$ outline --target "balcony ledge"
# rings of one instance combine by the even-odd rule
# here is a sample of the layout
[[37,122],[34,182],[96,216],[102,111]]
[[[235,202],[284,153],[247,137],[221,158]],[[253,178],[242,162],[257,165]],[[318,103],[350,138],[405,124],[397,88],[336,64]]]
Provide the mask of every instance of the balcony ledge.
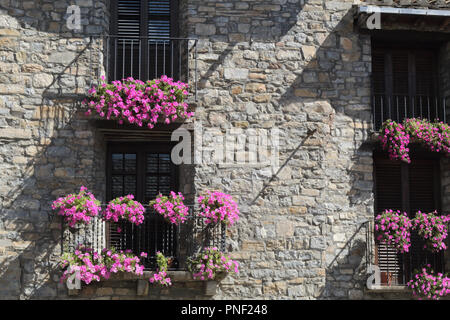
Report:
[[[172,283],[179,283],[200,282],[204,282],[203,293],[206,296],[212,296],[216,294],[218,285],[225,277],[227,275],[218,275],[217,279],[213,280],[199,280],[193,279],[192,274],[188,271],[179,270],[175,271],[168,271],[168,277],[171,278]],[[138,275],[127,273],[122,273],[112,274],[108,280],[100,281],[106,284],[109,281],[137,281],[136,292],[136,296],[144,296],[148,295],[150,287],[155,285],[150,284],[149,279],[156,271],[144,271],[143,275]],[[81,294],[82,289],[68,289],[68,296],[77,296]]]
[[365,292],[370,293],[408,293],[412,290],[405,285],[398,285],[386,286],[378,285],[380,286],[375,286],[372,288],[371,289],[367,288],[366,287]]

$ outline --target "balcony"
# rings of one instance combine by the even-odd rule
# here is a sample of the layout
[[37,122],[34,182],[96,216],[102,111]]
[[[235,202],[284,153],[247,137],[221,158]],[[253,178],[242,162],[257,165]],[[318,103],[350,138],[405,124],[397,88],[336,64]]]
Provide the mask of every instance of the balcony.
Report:
[[435,272],[444,272],[445,269],[443,252],[439,253],[433,253],[423,248],[424,243],[423,239],[418,236],[416,231],[411,232],[411,247],[409,253],[398,253],[396,249],[387,245],[379,243],[375,240],[374,225],[374,221],[367,221],[364,225],[366,232],[366,266],[374,265],[379,267],[381,282],[376,289],[391,288],[395,288],[404,287],[413,278],[415,271],[420,269],[425,265],[430,264],[432,268]]
[[189,84],[191,93],[197,96],[197,48],[198,40],[187,38],[160,38],[138,37],[132,36],[128,37],[113,35],[109,35],[104,38],[105,67],[108,82],[119,80],[130,77],[144,81],[155,79],[165,75],[172,78],[176,81],[181,81]]
[[[224,252],[226,247],[226,227],[222,224],[214,226],[204,224],[202,217],[194,216],[193,206],[189,206],[190,213],[186,222],[178,226],[168,223],[154,210],[148,206],[144,206],[146,210],[144,223],[138,226],[125,222],[113,223],[104,221],[99,217],[94,218],[91,224],[77,229],[69,229],[66,224],[62,223],[61,228],[61,252],[74,252],[77,246],[81,245],[91,248],[98,252],[105,248],[114,247],[118,250],[131,249],[136,256],[143,252],[148,253],[148,257],[140,260],[147,270],[156,270],[155,254],[158,250],[173,261],[168,270],[184,270],[186,258],[192,255],[204,247],[213,246]],[[119,226],[122,232],[116,232]],[[106,205],[102,205],[102,209],[106,209]]]
[[374,129],[376,132],[380,129],[383,122],[389,119],[393,120],[397,122],[401,122],[406,118],[423,118],[433,121],[437,119],[447,124],[447,106],[450,100],[450,97],[442,97],[430,95],[416,95],[412,96],[406,95],[396,95],[374,94],[372,97],[372,113]]

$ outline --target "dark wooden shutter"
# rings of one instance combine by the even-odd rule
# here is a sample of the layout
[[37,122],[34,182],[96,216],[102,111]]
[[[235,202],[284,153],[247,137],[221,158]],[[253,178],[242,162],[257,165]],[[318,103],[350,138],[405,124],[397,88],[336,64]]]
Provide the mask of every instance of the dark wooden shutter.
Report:
[[[440,214],[440,199],[439,170],[439,164],[438,160],[430,159],[413,159],[409,167],[409,195],[410,209],[409,215],[412,219],[419,210],[426,213],[432,212],[436,209]],[[415,269],[419,269],[426,264],[431,264],[435,272],[443,272],[443,254],[439,253],[433,253],[428,250],[423,248],[425,241],[418,235],[416,231],[411,232],[411,245],[410,252],[404,257],[408,260],[405,266],[405,272],[408,276],[413,273]]]
[[174,78],[180,78],[177,72],[181,69],[176,62],[181,58],[181,48],[179,42],[170,39],[178,36],[178,0],[111,0],[111,35],[109,47],[109,79],[113,80],[126,78],[131,76],[136,79],[147,80],[157,78],[164,74]]
[[372,57],[372,83],[373,97],[372,101],[374,112],[375,127],[379,128],[384,120],[390,119],[401,122],[405,117],[421,117],[428,118],[432,120],[439,117],[441,110],[438,108],[441,102],[438,98],[437,67],[435,50],[419,49],[403,49],[384,47],[378,48],[374,47]]
[[[401,163],[398,161],[393,161],[383,158],[377,157],[375,160],[375,215],[377,215],[386,209],[403,210],[402,179]],[[375,262],[379,267],[381,272],[382,284],[390,283],[389,278],[390,276],[393,283],[401,282],[403,267],[403,257],[397,253],[397,250],[391,246],[378,243],[375,248],[376,252],[376,258]]]
[[[374,160],[375,168],[375,215],[386,209],[400,210],[408,213],[412,219],[419,210],[427,213],[436,210],[440,211],[440,191],[439,160],[413,157],[410,165],[399,161],[392,161],[377,155]],[[423,249],[424,242],[414,230],[411,235],[411,245],[409,254],[398,254],[394,248],[381,244],[376,245],[376,262],[380,268],[382,277],[382,283],[387,285],[389,273],[392,278],[392,284],[404,284],[409,281],[414,271],[425,264],[430,263],[436,272],[443,272],[443,254],[435,254]]]
[[140,36],[141,20],[141,5],[140,0],[117,0],[117,32],[116,34],[124,38],[137,38]]
[[148,0],[148,23],[147,30],[148,37],[152,39],[156,39],[165,40],[171,37],[171,0]]

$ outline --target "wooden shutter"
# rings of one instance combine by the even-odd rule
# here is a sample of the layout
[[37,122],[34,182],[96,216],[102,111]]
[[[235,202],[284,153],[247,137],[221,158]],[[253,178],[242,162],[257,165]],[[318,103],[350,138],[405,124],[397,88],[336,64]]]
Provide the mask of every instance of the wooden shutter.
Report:
[[145,81],[151,79],[157,78],[164,74],[176,78],[181,78],[177,75],[180,68],[176,62],[180,59],[181,49],[179,43],[170,39],[178,36],[178,0],[111,0],[111,25],[110,29],[113,36],[110,40],[109,75],[110,80],[121,79],[131,77]]
[[[375,160],[375,181],[376,185],[375,194],[375,215],[377,215],[386,209],[403,210],[402,179],[401,163],[398,161],[391,161],[387,159],[377,157]],[[378,243],[375,248],[376,252],[376,258],[375,263],[380,267],[382,284],[391,283],[401,283],[403,267],[403,257],[397,253],[397,250],[391,246]]]
[[140,0],[117,0],[117,13],[116,11],[117,19],[117,32],[116,34],[124,38],[137,38],[140,36],[141,20],[141,5]]
[[[409,215],[412,219],[419,210],[426,213],[432,212],[436,209],[440,214],[440,204],[439,165],[438,160],[430,159],[413,159],[409,167],[409,197],[410,209]],[[443,272],[443,260],[442,254],[435,254],[423,248],[425,241],[418,235],[416,231],[411,232],[411,246],[409,254],[404,257],[408,260],[405,266],[405,273],[409,276],[415,269],[419,269],[426,264],[431,264],[435,272]]]
[[147,33],[149,38],[154,39],[159,39],[163,40],[167,39],[171,37],[171,0],[148,0],[148,18]]
[[382,122],[388,119],[397,121],[401,121],[406,117],[423,117],[431,119],[439,118],[439,114],[440,110],[436,110],[436,104],[439,105],[441,100],[437,99],[438,93],[436,55],[434,50],[418,49],[402,49],[385,47],[379,48],[374,47],[372,57],[372,68],[373,112],[376,128],[380,127]]
[[[406,211],[411,218],[415,217],[416,211],[429,212],[440,209],[439,159],[427,159],[412,157],[411,164],[389,160],[384,157],[376,156],[374,160],[375,166],[375,215],[387,209]],[[411,277],[414,271],[424,265],[430,263],[436,272],[442,272],[444,268],[442,254],[435,254],[423,249],[424,242],[414,230],[411,235],[411,245],[409,254],[398,254],[394,248],[381,244],[377,244],[376,251],[376,262],[380,268],[382,275],[382,283],[387,285],[390,274],[393,284],[405,284]]]

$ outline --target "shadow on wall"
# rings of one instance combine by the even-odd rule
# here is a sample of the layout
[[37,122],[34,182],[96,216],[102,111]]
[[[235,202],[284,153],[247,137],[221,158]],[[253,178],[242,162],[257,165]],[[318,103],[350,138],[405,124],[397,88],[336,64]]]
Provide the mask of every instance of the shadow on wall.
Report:
[[[89,78],[86,74],[86,68],[80,69],[87,59],[86,53],[91,43],[77,43],[78,52],[60,52],[61,60],[52,62],[48,65],[32,64],[36,70],[25,69],[24,73],[31,73],[30,79],[21,84],[25,88],[25,92],[13,93],[2,95],[2,101],[10,111],[2,117],[4,121],[1,131],[0,146],[3,170],[0,201],[0,293],[0,297],[5,299],[54,298],[58,295],[62,296],[66,293],[65,286],[58,284],[60,273],[57,263],[60,253],[60,219],[52,219],[51,202],[59,196],[78,191],[81,185],[85,185],[101,199],[104,192],[102,181],[104,162],[101,157],[104,147],[92,123],[79,114],[80,100],[87,91]],[[45,40],[41,43],[35,39],[31,46],[41,46],[52,52],[47,46],[50,42]],[[31,68],[29,59],[19,62],[19,68]],[[27,53],[24,59],[40,56]],[[26,42],[27,38],[18,38],[14,41]]]
[[[282,188],[288,189],[297,196],[303,188],[318,190],[320,194],[316,199],[315,205],[308,208],[306,214],[314,216],[314,219],[326,221],[328,217],[334,217],[334,223],[324,223],[326,228],[340,228],[345,235],[337,246],[331,232],[321,235],[326,241],[326,247],[334,253],[326,253],[334,262],[320,265],[326,271],[326,282],[319,298],[359,298],[362,291],[361,284],[365,283],[366,276],[360,264],[364,257],[364,240],[359,240],[355,243],[345,243],[364,221],[373,216],[372,146],[366,143],[371,127],[370,78],[371,65],[370,56],[370,37],[358,34],[353,28],[353,10],[349,10],[329,23],[334,25],[331,32],[327,32],[323,22],[309,36],[297,31],[297,24],[288,25],[286,32],[278,37],[261,37],[258,44],[250,43],[248,49],[259,50],[259,61],[233,54],[236,48],[247,49],[246,45],[230,42],[217,59],[201,77],[203,88],[241,87],[232,98],[207,96],[203,100],[206,105],[235,105],[241,103],[254,106],[259,113],[247,117],[248,122],[271,120],[272,124],[284,131],[280,152],[280,170],[265,181],[250,194],[239,194],[243,225],[247,216],[255,212],[271,214],[280,209],[273,201],[275,196],[283,194]],[[254,91],[241,79],[234,79],[227,71],[227,67],[236,68],[236,73],[246,69],[266,74],[260,78],[254,77],[250,82],[265,85],[262,91]],[[317,161],[318,165],[301,170],[304,183],[294,186],[284,183],[301,164]],[[316,185],[313,181],[319,174],[337,187],[333,189]],[[247,234],[256,237],[263,224],[255,224]],[[264,95],[270,97],[270,102],[254,100]],[[233,122],[231,116],[227,114],[225,123],[228,127]],[[224,185],[228,192],[233,192],[231,185]],[[287,86],[277,86],[273,83],[283,83]],[[310,132],[315,132],[312,137],[308,137]],[[349,212],[348,218],[341,217]],[[295,41],[298,47],[291,47]],[[250,94],[239,95],[242,91]]]
[[363,293],[367,278],[366,272],[365,261],[364,257],[366,252],[366,241],[358,238],[358,237],[365,232],[364,227],[358,228],[354,235],[356,238],[350,238],[346,244],[327,266],[326,271],[326,282],[324,287],[320,291],[319,299],[363,299]]

